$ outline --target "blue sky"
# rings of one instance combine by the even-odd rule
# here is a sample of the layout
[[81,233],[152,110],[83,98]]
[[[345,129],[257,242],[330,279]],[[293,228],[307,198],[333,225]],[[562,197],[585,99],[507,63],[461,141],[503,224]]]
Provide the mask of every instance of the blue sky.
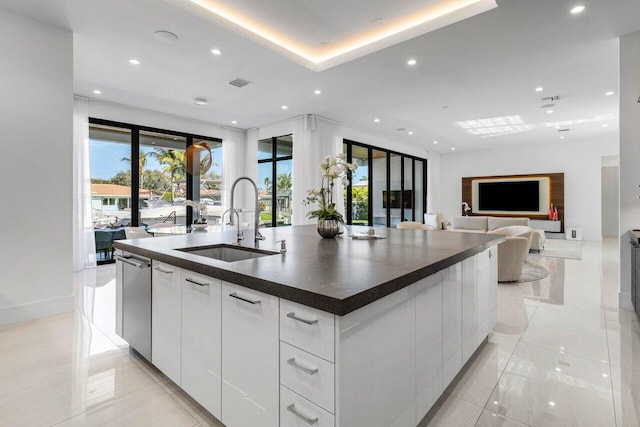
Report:
[[[130,158],[131,153],[129,144],[90,140],[90,172],[92,178],[105,179],[109,179],[116,175],[119,171],[130,171],[130,163],[120,160],[125,157]],[[213,150],[212,152],[215,165],[215,170],[220,174],[220,166],[222,163],[222,150]],[[147,157],[146,170],[162,169],[162,166],[153,158]],[[153,151],[153,148],[144,147],[140,150],[146,152]]]

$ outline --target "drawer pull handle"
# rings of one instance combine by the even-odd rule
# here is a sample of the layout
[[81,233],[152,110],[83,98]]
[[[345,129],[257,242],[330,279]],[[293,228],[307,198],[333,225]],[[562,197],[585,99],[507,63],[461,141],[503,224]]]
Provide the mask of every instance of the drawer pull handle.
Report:
[[197,281],[192,279],[193,278],[186,278],[185,281],[195,284],[199,286],[204,287],[209,286],[209,283],[201,283]]
[[168,274],[172,274],[175,272],[172,270],[165,270],[159,267],[155,267],[155,270],[160,272],[163,273]]
[[295,367],[296,368],[301,370],[305,372],[310,375],[316,374],[318,372],[318,368],[312,369],[302,366],[296,362],[295,358],[291,358],[287,360],[287,363]]
[[286,315],[287,317],[304,323],[309,325],[313,325],[318,323],[318,321],[317,319],[311,320],[304,319],[299,317],[295,315],[295,312],[291,312]]
[[261,302],[261,300],[253,300],[247,299],[237,295],[237,293],[233,292],[235,293],[230,293],[229,296],[240,300],[251,304],[260,304]]
[[318,419],[318,417],[312,418],[310,418],[302,414],[296,409],[295,404],[291,403],[288,407],[287,405],[287,410],[295,415],[310,425],[317,423]]

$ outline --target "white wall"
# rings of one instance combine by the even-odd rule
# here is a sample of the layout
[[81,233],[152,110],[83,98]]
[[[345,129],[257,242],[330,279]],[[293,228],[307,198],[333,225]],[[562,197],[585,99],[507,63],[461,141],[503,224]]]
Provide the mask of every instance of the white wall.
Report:
[[2,208],[0,212],[0,222],[3,226],[2,243],[0,250],[0,325],[73,310],[72,255],[72,202],[73,40],[71,32],[0,10],[0,55],[3,59],[0,71],[0,144],[3,150],[0,159],[0,179],[2,183]]
[[601,202],[602,208],[602,235],[618,237],[619,229],[619,156],[608,156],[602,158],[602,198]]
[[640,228],[640,201],[637,197],[640,193],[640,166],[640,105],[638,101],[640,97],[640,32],[625,36],[620,39],[620,184],[620,285],[619,303],[621,307],[631,308],[631,255],[628,234],[628,230]]
[[463,152],[441,156],[440,188],[443,214],[447,218],[460,215],[461,195],[461,179],[465,177],[522,174],[565,173],[565,226],[582,228],[584,240],[601,240],[601,157],[607,155],[616,155],[618,148],[615,141],[603,142],[562,142],[558,143],[508,149]]

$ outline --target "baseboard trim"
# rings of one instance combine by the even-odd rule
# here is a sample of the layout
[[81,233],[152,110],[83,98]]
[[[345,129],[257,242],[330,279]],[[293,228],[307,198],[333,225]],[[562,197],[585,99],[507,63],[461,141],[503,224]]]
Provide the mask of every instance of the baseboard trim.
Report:
[[623,292],[619,292],[618,296],[619,304],[618,302],[619,308],[630,310],[634,310],[634,309],[631,298],[631,293]]
[[15,323],[27,321],[43,317],[74,311],[74,295],[68,296],[46,300],[10,307],[0,309],[0,326]]

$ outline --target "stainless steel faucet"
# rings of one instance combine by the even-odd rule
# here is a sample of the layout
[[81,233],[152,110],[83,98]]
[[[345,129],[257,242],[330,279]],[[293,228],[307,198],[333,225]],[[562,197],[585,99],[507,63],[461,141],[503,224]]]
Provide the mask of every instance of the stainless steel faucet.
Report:
[[238,231],[237,233],[238,241],[242,240],[242,235],[240,232],[240,225],[239,216],[237,212],[234,208],[234,200],[235,190],[236,186],[240,181],[245,180],[249,181],[253,186],[255,193],[255,219],[254,238],[255,242],[266,239],[259,231],[260,218],[259,213],[258,188],[255,182],[250,178],[245,176],[237,178],[233,183],[231,188],[230,215],[230,224],[233,225],[233,213],[236,213],[238,220]]
[[239,215],[238,211],[229,209],[228,209],[223,212],[223,213],[221,217],[221,223],[224,223],[224,217],[227,212],[231,213],[230,214],[229,219],[229,223],[226,224],[228,225],[232,225],[232,217],[233,213],[235,213],[237,218],[238,223],[237,240],[238,245],[244,238],[243,232],[240,229],[240,222]]

